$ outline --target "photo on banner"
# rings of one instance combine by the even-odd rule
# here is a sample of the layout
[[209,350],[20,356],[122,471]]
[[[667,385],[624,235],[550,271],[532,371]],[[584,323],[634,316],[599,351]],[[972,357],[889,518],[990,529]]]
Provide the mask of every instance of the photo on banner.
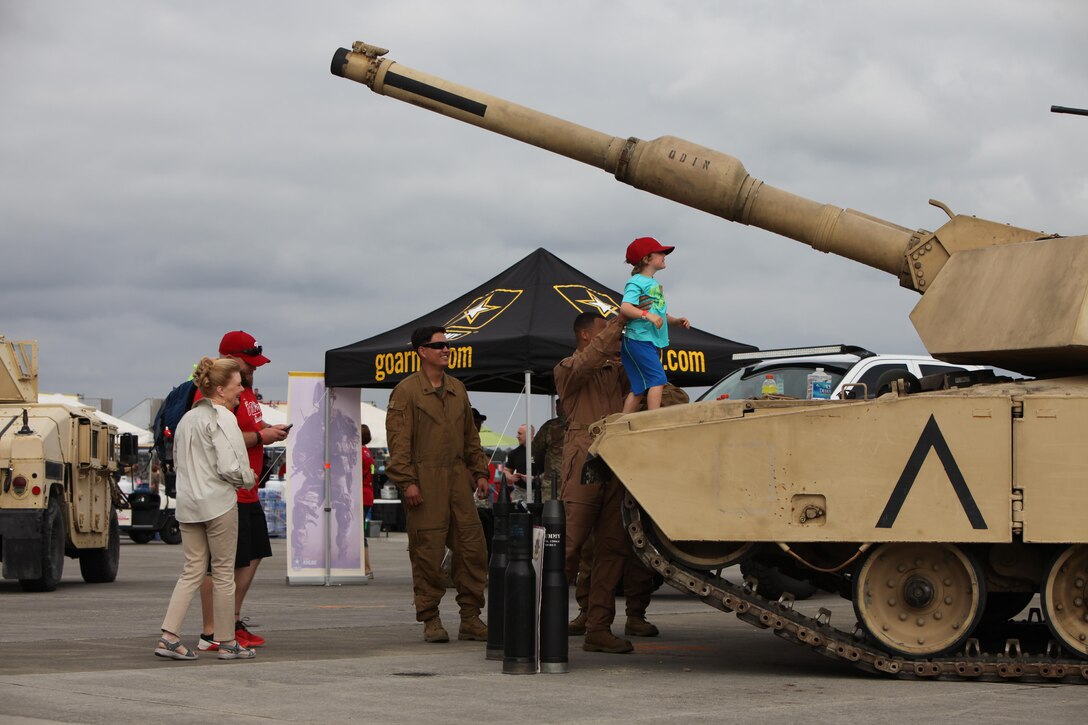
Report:
[[[366,581],[363,566],[363,517],[360,445],[360,391],[356,389],[329,388],[327,397],[322,373],[290,372],[288,387],[288,421],[294,426],[287,442],[287,478],[285,495],[287,512],[288,551],[288,583],[324,583],[327,575],[333,582]],[[326,461],[328,467],[328,493],[331,516],[325,514],[326,481]],[[328,426],[326,430],[326,400],[329,404]],[[326,437],[328,441],[328,456],[326,460]],[[331,560],[326,563],[326,550]]]

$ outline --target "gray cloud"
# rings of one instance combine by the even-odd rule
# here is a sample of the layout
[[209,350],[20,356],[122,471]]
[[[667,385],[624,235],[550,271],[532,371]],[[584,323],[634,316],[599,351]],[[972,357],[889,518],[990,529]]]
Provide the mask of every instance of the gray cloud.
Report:
[[[1081,3],[1053,2],[773,3],[465,2],[188,3],[20,1],[5,3],[0,15],[0,240],[5,260],[2,334],[41,341],[41,389],[115,398],[118,410],[165,391],[229,329],[245,328],[265,344],[273,362],[257,379],[267,397],[284,398],[288,370],[321,370],[324,350],[381,332],[439,306],[542,245],[607,284],[623,280],[622,250],[632,237],[650,233],[679,245],[663,278],[673,308],[711,332],[765,346],[845,341],[889,351],[922,351],[907,317],[917,298],[888,275],[625,188],[599,171],[381,97],[327,72],[333,50],[359,39],[388,47],[397,61],[611,134],[647,138],[672,134],[736,155],[757,178],[807,197],[858,209],[912,228],[940,226],[945,215],[925,203],[939,197],[956,211],[1065,234],[1078,234],[1088,196],[1085,119],[1049,114],[1050,103],[1088,106],[1082,39],[1088,12]],[[505,420],[510,399],[494,398],[488,422]]]

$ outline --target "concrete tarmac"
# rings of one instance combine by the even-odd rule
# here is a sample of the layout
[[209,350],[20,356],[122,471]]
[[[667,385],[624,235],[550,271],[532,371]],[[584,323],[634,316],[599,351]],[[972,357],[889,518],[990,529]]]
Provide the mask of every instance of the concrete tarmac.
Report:
[[[655,595],[648,617],[662,629],[660,638],[636,639],[633,655],[584,653],[580,638],[570,638],[569,674],[519,676],[501,675],[501,662],[486,661],[483,642],[423,643],[421,625],[415,622],[405,533],[371,539],[371,556],[376,576],[368,585],[286,586],[284,539],[273,539],[274,557],[261,565],[243,611],[268,641],[253,661],[219,661],[209,652],[195,662],[174,662],[152,656],[167,603],[182,562],[181,546],[123,542],[120,574],[113,584],[85,585],[75,560],[67,560],[63,581],[55,593],[27,594],[14,582],[0,580],[0,723],[232,722],[527,723],[884,723],[903,722],[1068,723],[1084,721],[1088,705],[1088,687],[1075,685],[899,680],[863,673],[754,628],[666,586]],[[802,611],[831,608],[833,625],[849,627],[855,620],[849,603],[826,593],[797,604]],[[459,619],[452,589],[444,601],[444,622],[455,639]],[[200,628],[199,608],[194,601],[183,637],[194,648]],[[614,633],[622,634],[622,600]]]

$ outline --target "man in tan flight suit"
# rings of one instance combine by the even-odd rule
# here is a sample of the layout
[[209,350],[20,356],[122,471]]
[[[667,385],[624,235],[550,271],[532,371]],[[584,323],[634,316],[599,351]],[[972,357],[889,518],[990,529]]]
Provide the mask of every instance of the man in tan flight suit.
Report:
[[629,566],[634,555],[622,521],[621,509],[624,493],[622,485],[612,476],[604,483],[581,485],[581,471],[591,440],[588,427],[601,418],[621,411],[629,388],[626,375],[618,360],[619,341],[626,320],[618,315],[607,321],[596,313],[581,313],[573,323],[578,349],[554,368],[556,386],[568,417],[563,452],[561,497],[566,511],[566,572],[569,583],[576,580],[581,549],[590,535],[595,536],[594,557],[585,623],[584,650],[622,654],[634,650],[631,642],[613,635],[610,628],[615,616],[615,590],[622,579],[627,600],[626,635],[656,636],[657,628],[644,619],[653,586],[651,572],[636,561],[636,566]]
[[456,588],[461,620],[457,639],[487,641],[487,627],[479,618],[484,601],[487,566],[485,540],[471,489],[464,484],[466,467],[472,472],[478,497],[486,496],[488,481],[488,461],[481,448],[467,393],[461,382],[445,373],[451,351],[443,327],[427,326],[413,330],[412,345],[420,359],[420,370],[397,384],[390,397],[386,424],[390,458],[386,470],[387,477],[397,485],[407,509],[407,525],[417,621],[425,622],[424,639],[428,642],[449,642],[449,636],[439,617],[439,604],[445,591],[445,576],[441,567],[447,540],[453,545],[452,576]]

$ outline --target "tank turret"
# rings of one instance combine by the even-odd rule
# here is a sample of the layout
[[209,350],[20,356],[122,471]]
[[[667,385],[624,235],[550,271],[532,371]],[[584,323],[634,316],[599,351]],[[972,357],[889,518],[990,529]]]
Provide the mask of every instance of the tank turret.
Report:
[[842,256],[896,276],[900,284],[924,295],[909,316],[929,353],[948,362],[992,365],[1034,375],[1082,371],[1088,368],[1088,252],[1084,237],[1066,237],[957,214],[938,201],[929,201],[947,214],[950,220],[934,232],[914,230],[856,211],[813,201],[774,187],[750,175],[738,158],[670,135],[649,141],[611,136],[419,71],[385,58],[386,49],[356,41],[352,50],[337,49],[330,66],[333,74],[362,83],[374,91],[602,169],[631,186],[738,223],[759,227],[811,246],[815,250]]

